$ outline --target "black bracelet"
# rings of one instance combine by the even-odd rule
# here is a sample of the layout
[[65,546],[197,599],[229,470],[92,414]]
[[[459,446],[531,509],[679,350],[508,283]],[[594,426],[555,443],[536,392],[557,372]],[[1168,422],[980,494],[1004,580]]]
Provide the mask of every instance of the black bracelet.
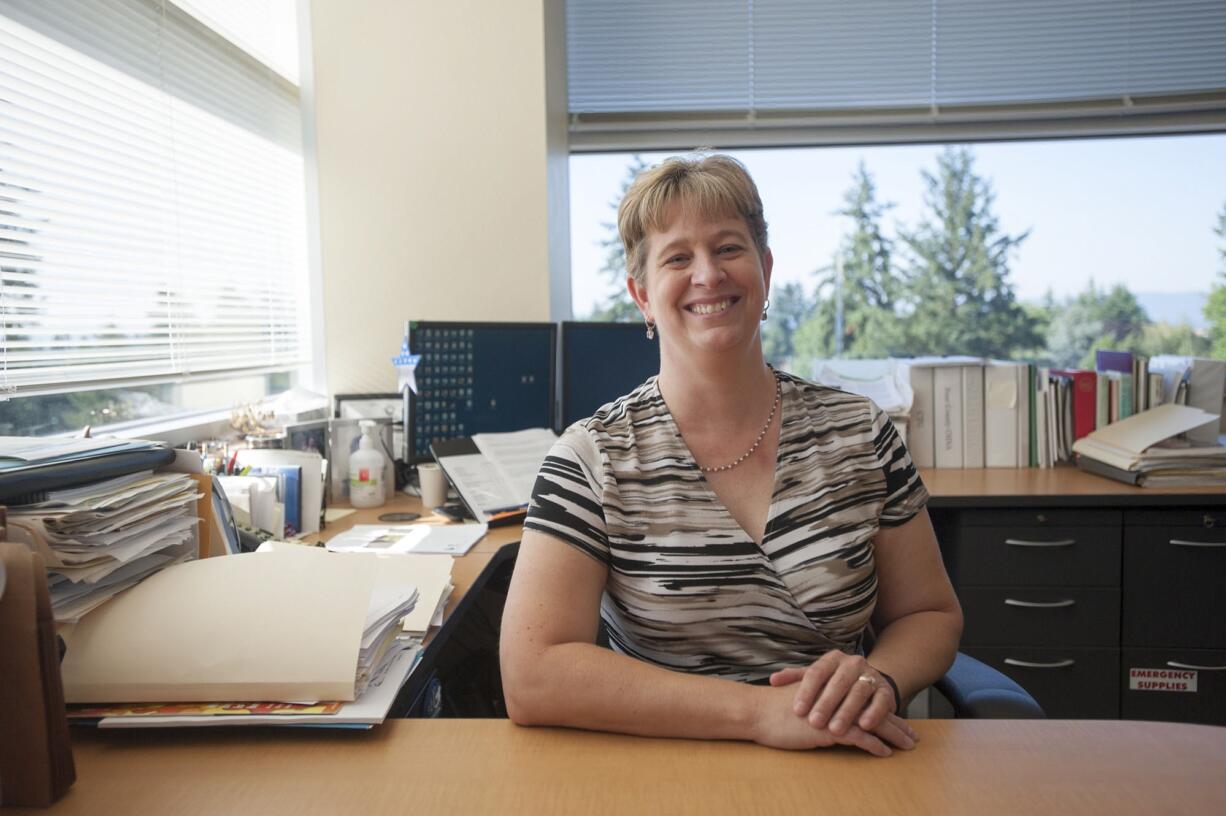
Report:
[[901,717],[902,709],[900,693],[897,685],[894,679],[888,674],[878,669],[875,669],[880,676],[888,683],[893,693],[895,704],[895,713]]

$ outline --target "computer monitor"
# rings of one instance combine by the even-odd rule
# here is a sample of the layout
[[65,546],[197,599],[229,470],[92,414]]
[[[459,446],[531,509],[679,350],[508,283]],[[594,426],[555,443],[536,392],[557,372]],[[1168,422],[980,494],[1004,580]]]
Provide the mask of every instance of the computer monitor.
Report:
[[599,407],[628,393],[659,371],[659,351],[656,341],[647,339],[642,323],[576,322],[562,322],[561,327],[561,428],[592,415]]
[[422,356],[415,370],[416,394],[410,396],[408,430],[411,463],[430,460],[430,442],[471,436],[478,433],[506,432],[554,425],[556,324],[549,323],[523,323],[410,321],[409,327],[409,347]]

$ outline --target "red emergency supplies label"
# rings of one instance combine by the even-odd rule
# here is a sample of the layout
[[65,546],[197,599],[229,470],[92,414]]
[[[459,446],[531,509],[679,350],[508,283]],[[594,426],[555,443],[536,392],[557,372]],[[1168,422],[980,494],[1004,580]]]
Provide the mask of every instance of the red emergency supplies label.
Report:
[[1129,671],[1129,689],[1139,691],[1192,692],[1197,692],[1197,684],[1198,672],[1190,670],[1169,669],[1132,668]]

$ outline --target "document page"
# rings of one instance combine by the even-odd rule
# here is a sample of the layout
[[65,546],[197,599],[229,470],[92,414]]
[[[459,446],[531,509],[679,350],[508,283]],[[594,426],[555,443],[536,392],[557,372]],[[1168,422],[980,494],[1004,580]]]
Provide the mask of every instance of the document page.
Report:
[[499,471],[482,453],[443,457],[440,462],[447,476],[468,505],[478,516],[478,521],[484,521],[493,509],[521,504],[527,500],[527,496],[520,498],[509,483],[502,478]]
[[478,448],[513,494],[512,500],[501,506],[528,503],[539,470],[547,454],[558,438],[550,429],[536,428],[515,432],[491,434],[477,434],[471,437]]

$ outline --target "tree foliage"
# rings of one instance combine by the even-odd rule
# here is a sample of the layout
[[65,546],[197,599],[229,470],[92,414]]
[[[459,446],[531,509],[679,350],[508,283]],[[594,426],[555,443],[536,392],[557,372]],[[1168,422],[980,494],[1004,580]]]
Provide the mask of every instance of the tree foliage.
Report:
[[[892,266],[893,243],[884,233],[881,220],[893,204],[878,202],[872,177],[862,162],[853,176],[853,183],[844,196],[844,206],[834,214],[851,219],[851,230],[842,241],[833,263],[818,272],[816,303],[811,315],[798,330],[796,346],[800,356],[818,358],[835,356],[858,357],[876,357],[900,353],[901,339],[895,314],[902,291],[900,282]],[[841,308],[841,331],[838,323]]]
[[906,349],[913,354],[957,353],[989,357],[1011,357],[1020,349],[1036,348],[1041,344],[1036,321],[1018,302],[1009,276],[1009,255],[1027,238],[1027,232],[1016,236],[1003,233],[993,212],[994,194],[988,181],[975,174],[972,151],[964,147],[949,147],[937,158],[937,173],[922,172],[926,186],[925,202],[929,212],[914,230],[899,229],[899,236],[907,251],[903,269],[907,290],[903,324]]
[[1094,367],[1094,350],[1101,348],[1140,351],[1143,334],[1150,321],[1134,295],[1123,284],[1116,284],[1109,290],[1101,289],[1091,280],[1086,290],[1052,308],[1044,357],[1052,364],[1063,367]]
[[[607,236],[599,241],[605,252],[605,260],[599,272],[613,287],[612,293],[594,310],[589,319],[597,321],[635,322],[641,319],[641,314],[626,288],[627,273],[625,251],[614,220],[602,223]],[[615,215],[626,192],[639,173],[648,167],[648,163],[635,153],[626,169],[617,198],[609,203]]]
[[789,368],[795,353],[794,342],[798,328],[809,316],[813,309],[813,301],[807,296],[802,283],[790,282],[774,289],[771,299],[768,318],[762,326],[762,344],[764,356],[767,361],[780,368]]
[[1226,358],[1226,205],[1222,206],[1214,231],[1224,242],[1219,248],[1221,267],[1217,281],[1212,287],[1204,309],[1204,314],[1210,325],[1209,330],[1211,345],[1211,354],[1218,358]]

